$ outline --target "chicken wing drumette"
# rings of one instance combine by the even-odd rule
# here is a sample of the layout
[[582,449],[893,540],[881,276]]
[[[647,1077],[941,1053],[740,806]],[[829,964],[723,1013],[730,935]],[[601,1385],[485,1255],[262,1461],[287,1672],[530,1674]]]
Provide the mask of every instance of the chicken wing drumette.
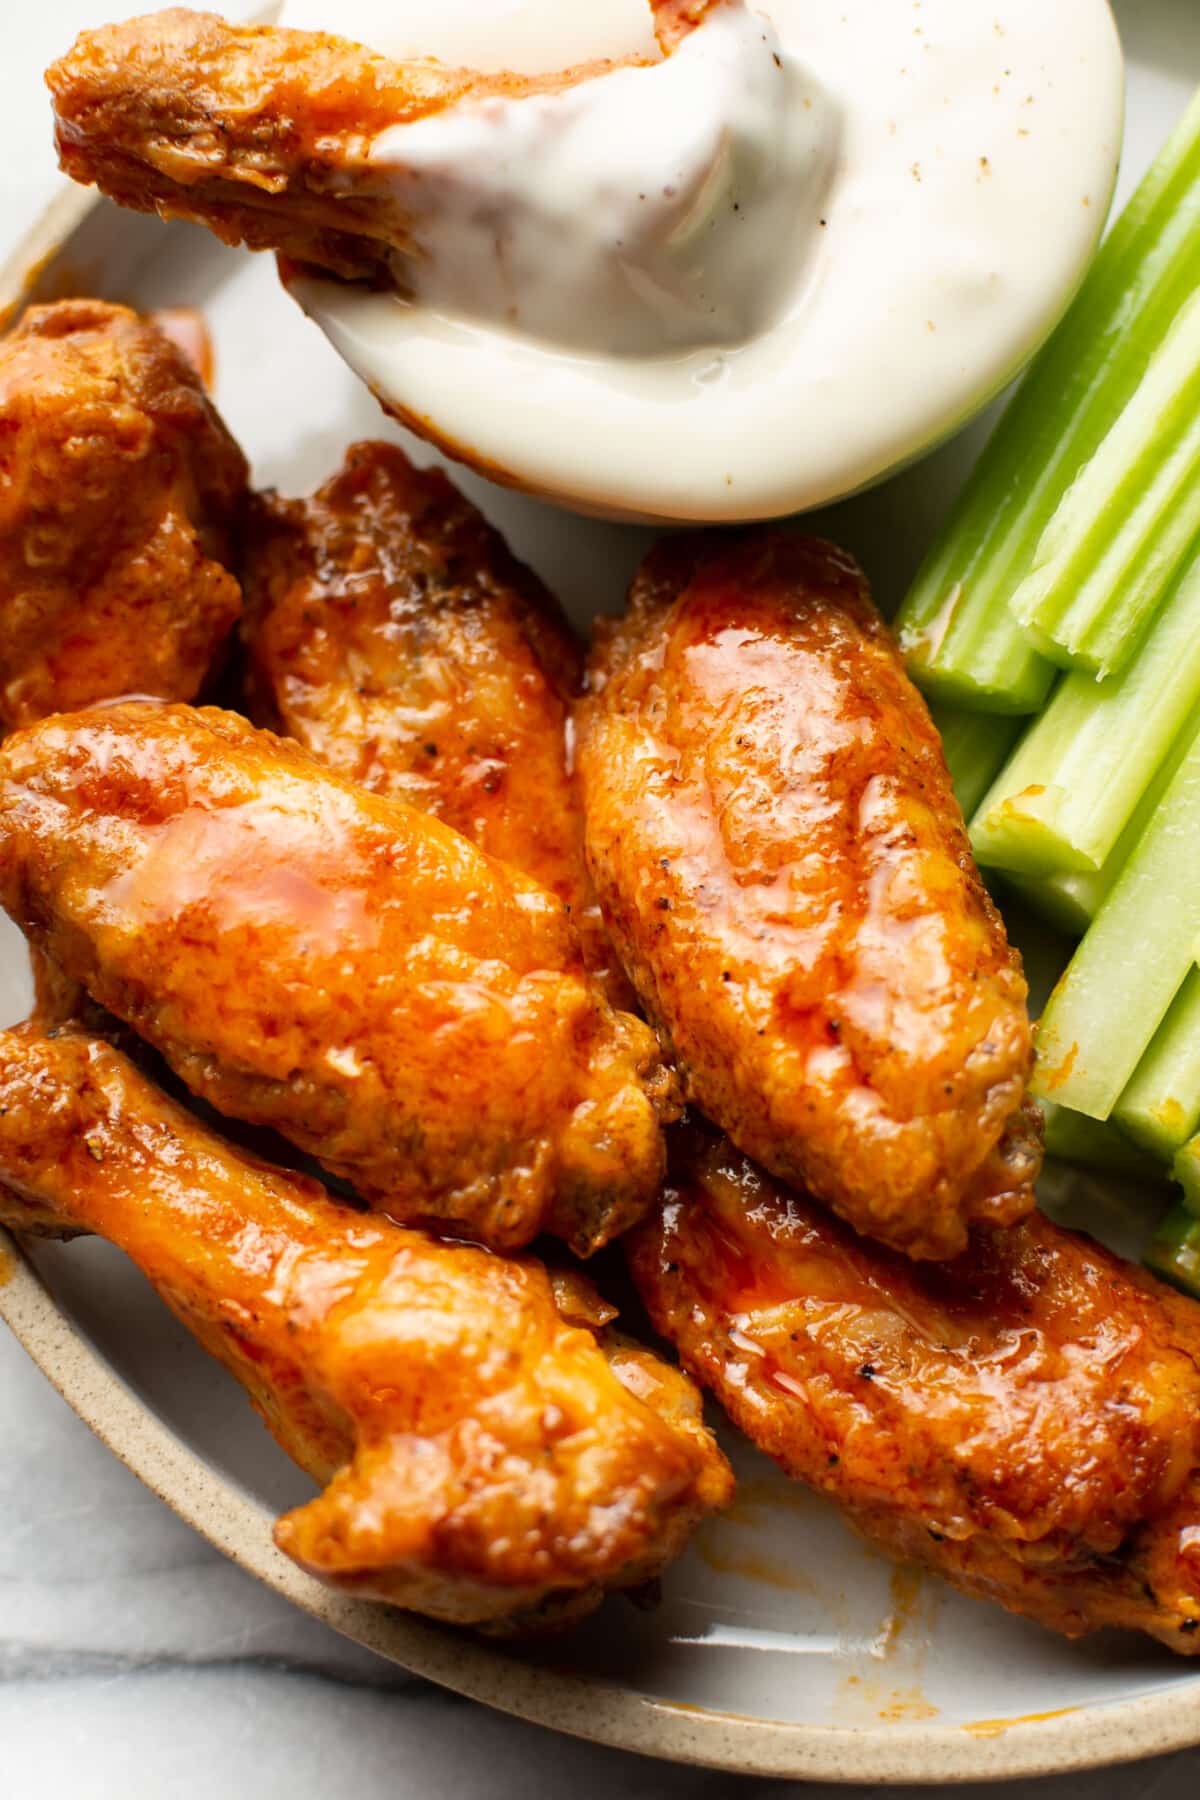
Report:
[[240,609],[240,589],[230,569],[232,517],[246,489],[247,464],[206,395],[194,367],[161,330],[127,309],[92,299],[31,308],[0,344],[0,730],[107,698],[136,693],[186,700],[196,695]]
[[[229,24],[216,15],[176,8],[82,34],[70,52],[48,69],[61,165],[67,173],[129,207],[202,221],[226,241],[259,249],[274,248],[343,277],[403,283],[413,246],[392,176],[371,162],[371,147],[385,132],[467,101],[498,95],[514,98],[557,90],[601,73],[613,64],[590,64],[552,76],[484,75],[427,60],[398,64],[346,39],[323,33]],[[718,0],[649,0],[663,53],[670,52]]]
[[582,963],[561,902],[531,881],[482,854],[446,826],[327,770],[299,748],[219,711],[133,703],[53,718],[13,735],[0,752],[0,902],[63,973],[159,1049],[190,1088],[226,1113],[279,1131],[404,1221],[436,1219],[497,1248],[517,1248],[549,1228],[586,1253],[626,1226],[655,1198],[665,1165],[659,1118],[674,1113],[674,1087],[648,1026],[612,1009]]
[[774,530],[728,539],[683,536],[654,551],[635,584],[626,616],[600,626],[579,733],[589,861],[607,924],[647,1011],[670,1043],[689,1097],[740,1146],[785,1179],[804,1185],[861,1230],[916,1257],[954,1256],[974,1221],[1009,1223],[1031,1209],[1041,1145],[1022,1101],[1032,1056],[1024,977],[974,865],[936,732],[852,561],[833,547]]
[[538,1262],[505,1260],[469,1246],[449,1245],[332,1202],[316,1184],[245,1158],[165,1097],[110,1044],[68,1029],[48,1038],[31,1027],[0,1034],[0,1222],[23,1233],[98,1233],[125,1250],[205,1348],[235,1374],[280,1444],[325,1492],[280,1519],[275,1537],[287,1555],[333,1586],[397,1603],[442,1620],[510,1629],[546,1627],[592,1609],[607,1589],[644,1583],[678,1552],[703,1514],[729,1499],[730,1472],[701,1420],[699,1398],[686,1377],[601,1327],[613,1314],[581,1279],[553,1281]]
[[567,906],[588,967],[601,976],[615,1005],[633,998],[607,940],[586,868],[577,782],[568,764],[567,721],[581,682],[580,649],[556,601],[439,469],[417,470],[397,446],[371,441],[352,446],[340,471],[308,499],[256,496],[242,531],[240,564],[246,600],[243,634],[248,648],[250,706],[258,722],[293,737],[325,762],[371,789],[435,814],[486,851],[537,880]]
[[1089,1241],[1035,1215],[1009,1229],[978,1228],[964,1254],[948,1264],[918,1263],[862,1242],[806,1196],[786,1189],[706,1130],[673,1133],[672,1172],[661,1208],[630,1239],[632,1269],[653,1321],[748,1436],[793,1475],[831,1498],[870,1542],[901,1560],[935,1569],[966,1591],[1074,1637],[1108,1625],[1142,1630],[1180,1652],[1200,1654],[1200,1308]]

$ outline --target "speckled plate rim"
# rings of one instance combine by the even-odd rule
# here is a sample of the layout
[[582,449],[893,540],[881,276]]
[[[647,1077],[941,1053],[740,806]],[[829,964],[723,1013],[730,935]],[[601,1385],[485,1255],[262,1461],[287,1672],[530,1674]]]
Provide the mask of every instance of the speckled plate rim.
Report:
[[[1043,1717],[944,1725],[821,1726],[741,1716],[660,1699],[603,1681],[524,1662],[503,1649],[388,1607],[338,1594],[302,1572],[274,1547],[271,1514],[203,1460],[140,1399],[59,1307],[18,1242],[0,1228],[0,1317],[73,1411],[145,1486],[234,1563],[313,1617],[364,1647],[413,1673],[503,1712],[596,1743],[662,1759],[769,1777],[831,1782],[941,1785],[1069,1773],[1126,1763],[1200,1745],[1200,1681],[1132,1699],[1081,1707]],[[44,270],[106,203],[66,182],[0,269],[0,330],[14,316]]]

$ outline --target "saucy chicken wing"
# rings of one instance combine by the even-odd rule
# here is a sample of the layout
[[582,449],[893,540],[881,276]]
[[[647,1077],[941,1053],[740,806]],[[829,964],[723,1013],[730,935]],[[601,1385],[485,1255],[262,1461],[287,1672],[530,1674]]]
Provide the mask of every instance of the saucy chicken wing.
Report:
[[[371,166],[371,147],[384,132],[471,99],[500,95],[515,98],[567,87],[613,66],[593,63],[552,76],[484,75],[427,60],[398,64],[336,35],[267,26],[234,26],[214,14],[175,8],[81,34],[71,51],[48,70],[61,166],[70,175],[132,208],[202,221],[228,242],[275,249],[346,278],[402,282],[413,244],[389,173]],[[649,0],[661,48],[668,54],[717,0]]]
[[863,1536],[892,1556],[936,1570],[961,1588],[1073,1637],[1109,1625],[1146,1631],[1180,1653],[1200,1654],[1200,1308],[1099,1247],[1037,1215],[1007,1230],[978,1229],[965,1253],[949,1264],[919,1264],[864,1243],[805,1196],[785,1189],[714,1135],[687,1128],[673,1134],[672,1172],[661,1208],[628,1239],[633,1271],[654,1323],[679,1349],[685,1367],[718,1397],[738,1426],[789,1473],[833,1499]]
[[0,902],[60,971],[157,1048],[191,1089],[227,1114],[276,1129],[405,1222],[435,1220],[499,1248],[517,1248],[549,1228],[586,1253],[628,1225],[657,1194],[665,1162],[659,1118],[675,1114],[674,1087],[648,1026],[611,1008],[583,967],[561,903],[530,880],[481,853],[439,821],[362,789],[292,745],[217,710],[134,702],[55,718],[13,735],[0,751]]
[[582,676],[579,647],[559,607],[535,575],[513,558],[500,537],[439,469],[417,470],[397,446],[371,441],[351,447],[341,470],[309,499],[256,496],[242,533],[240,563],[246,601],[243,632],[248,651],[250,704],[257,722],[291,736],[329,765],[371,789],[433,813],[484,850],[534,878],[567,907],[588,967],[601,977],[614,1004],[627,1006],[633,998],[614,957],[586,870],[577,783],[568,765],[567,722]]
[[107,698],[138,693],[186,700],[196,695],[240,609],[240,587],[230,571],[232,518],[246,488],[247,466],[187,359],[163,332],[125,308],[91,299],[30,308],[0,344],[0,730]]
[[21,1232],[98,1233],[126,1251],[202,1345],[238,1378],[279,1443],[326,1491],[278,1521],[275,1540],[297,1563],[334,1586],[397,1603],[445,1621],[521,1629],[559,1623],[597,1605],[606,1589],[643,1583],[679,1551],[702,1515],[730,1498],[731,1474],[701,1420],[699,1397],[685,1376],[600,1327],[614,1315],[579,1277],[553,1282],[542,1265],[438,1241],[331,1201],[315,1183],[243,1157],[161,1093],[107,1042],[68,1030],[48,1038],[29,1027],[0,1034],[0,1222]]
[[936,732],[852,560],[830,546],[773,529],[726,540],[686,535],[651,553],[621,620],[600,622],[578,743],[591,871],[623,964],[677,1060],[687,1095],[740,1146],[784,1179],[803,1184],[860,1230],[916,1257],[951,1257],[963,1248],[971,1222],[1010,1223],[1030,1209],[1040,1160],[1039,1136],[1023,1097],[1032,1055],[1023,973],[975,868]]

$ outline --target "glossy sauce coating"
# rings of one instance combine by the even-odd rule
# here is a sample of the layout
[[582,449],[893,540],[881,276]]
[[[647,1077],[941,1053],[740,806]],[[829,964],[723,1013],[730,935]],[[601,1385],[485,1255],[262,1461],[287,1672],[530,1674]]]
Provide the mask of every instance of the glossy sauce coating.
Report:
[[740,1146],[785,1179],[804,1184],[861,1230],[916,1257],[949,1257],[962,1248],[973,1219],[1007,1224],[1031,1209],[1041,1144],[1022,1099],[1033,1053],[1022,970],[976,872],[936,732],[851,560],[831,546],[772,529],[729,539],[682,537],[660,546],[642,569],[623,619],[600,623],[579,734],[589,859],[606,921],[648,1013],[668,1038],[690,1098]]
[[612,1010],[583,968],[560,902],[531,881],[484,856],[442,823],[368,792],[230,713],[141,703],[56,718],[13,736],[0,753],[0,901],[65,974],[159,1049],[192,1090],[227,1114],[278,1130],[404,1221],[436,1219],[497,1248],[516,1248],[551,1228],[584,1253],[627,1226],[655,1196],[665,1163],[658,1115],[674,1112],[674,1087],[646,1025]]
[[208,1351],[232,1371],[283,1448],[326,1490],[279,1521],[275,1539],[295,1561],[330,1584],[456,1622],[520,1629],[559,1623],[593,1607],[608,1587],[642,1583],[681,1548],[700,1516],[729,1499],[730,1473],[701,1421],[699,1397],[685,1376],[602,1328],[612,1313],[578,1276],[553,1283],[539,1262],[503,1260],[469,1246],[449,1245],[332,1202],[317,1185],[243,1157],[158,1091],[108,1043],[68,1030],[48,1038],[29,1027],[0,1034],[0,1221],[19,1231],[96,1232],[121,1246]]
[[[589,64],[551,76],[483,75],[431,61],[397,63],[332,34],[229,24],[215,14],[175,8],[81,34],[70,52],[46,71],[54,106],[59,160],[65,172],[130,207],[202,221],[226,242],[275,249],[349,279],[390,280],[393,258],[412,248],[388,179],[365,166],[369,145],[380,133],[472,98],[549,92],[596,75],[614,64]],[[662,50],[668,53],[699,21],[715,0],[649,0]]]
[[256,495],[242,530],[240,564],[246,599],[243,635],[248,650],[250,707],[256,721],[296,739],[321,760],[368,788],[436,815],[484,850],[532,877],[564,903],[590,969],[601,975],[614,1005],[630,1004],[633,997],[613,955],[586,870],[577,782],[568,766],[567,721],[582,677],[579,647],[556,601],[439,469],[417,470],[397,446],[372,441],[351,446],[341,470],[306,500]]
[[685,1130],[673,1134],[672,1170],[662,1207],[629,1240],[632,1269],[654,1323],[679,1350],[684,1366],[719,1398],[737,1425],[786,1470],[831,1498],[864,1536],[891,1556],[937,1570],[961,1588],[1074,1637],[1110,1624],[1148,1632],[1178,1652],[1200,1654],[1200,1308],[1088,1240],[1035,1215],[1008,1230],[979,1229],[965,1254],[949,1264],[919,1264],[865,1244],[805,1195],[788,1191],[712,1134]]
[[162,332],[127,309],[90,299],[30,308],[0,346],[0,730],[100,700],[136,693],[186,700],[196,695],[240,610],[240,589],[232,572],[232,517],[246,487],[247,464],[208,398],[191,363]]

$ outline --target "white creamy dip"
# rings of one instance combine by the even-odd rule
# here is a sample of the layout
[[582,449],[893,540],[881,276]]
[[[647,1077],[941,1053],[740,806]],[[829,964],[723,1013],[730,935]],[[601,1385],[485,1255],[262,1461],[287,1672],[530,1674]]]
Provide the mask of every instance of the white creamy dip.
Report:
[[[1094,250],[1110,199],[1122,132],[1122,64],[1107,0],[728,0],[659,65],[621,69],[553,95],[474,102],[377,138],[370,161],[391,170],[417,246],[403,294],[387,295],[305,278],[292,291],[379,396],[446,448],[531,490],[588,510],[652,519],[735,520],[801,511],[864,486],[955,428],[1008,380],[1061,315]],[[481,68],[545,69],[597,55],[645,54],[654,37],[644,0],[440,0],[289,1],[283,22],[335,30],[395,56],[422,53]]]
[[643,355],[701,344],[744,342],[776,322],[796,292],[805,253],[813,243],[837,141],[832,111],[779,41],[769,20],[729,0],[662,63],[622,69],[545,96],[479,99],[382,134],[365,159],[375,176],[384,169],[418,250],[396,273],[420,306],[493,323],[523,336],[618,355]]

